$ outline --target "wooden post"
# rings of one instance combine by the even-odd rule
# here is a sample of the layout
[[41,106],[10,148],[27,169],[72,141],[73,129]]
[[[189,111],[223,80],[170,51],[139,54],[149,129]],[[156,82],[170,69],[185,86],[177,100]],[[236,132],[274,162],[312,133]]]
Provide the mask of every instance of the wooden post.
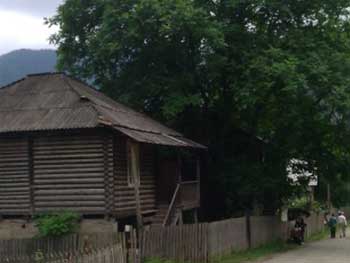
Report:
[[181,156],[179,151],[177,151],[177,177],[178,183],[180,186],[177,201],[178,202],[173,205],[177,206],[177,205],[182,203],[181,187],[182,179],[182,161]]
[[178,178],[177,179],[180,184],[182,181],[182,162],[181,157],[179,151],[177,151],[177,176]]
[[197,224],[198,224],[198,209],[194,209],[193,211],[194,215],[194,223]]
[[200,188],[201,190],[200,183],[201,183],[200,176],[201,171],[200,168],[200,159],[201,158],[197,157],[196,164],[196,171],[197,187],[197,199],[199,207],[200,205],[200,199],[201,195]]
[[246,211],[246,236],[248,244],[248,246],[250,249],[252,245],[251,238],[252,240],[251,231],[251,223],[250,212],[248,208]]
[[313,186],[311,186],[311,191],[310,196],[311,202],[312,204],[315,200],[314,196],[315,192],[315,187]]
[[331,187],[329,182],[327,185],[327,205],[330,212],[331,212],[332,207],[331,200]]
[[140,158],[139,157],[140,153],[139,149],[139,145],[138,143],[129,141],[129,145],[131,153],[130,159],[131,163],[131,175],[133,179],[134,193],[136,209],[137,224],[138,232],[140,232],[143,228],[143,223],[141,207],[140,192],[139,188],[140,182],[140,161],[139,163]]

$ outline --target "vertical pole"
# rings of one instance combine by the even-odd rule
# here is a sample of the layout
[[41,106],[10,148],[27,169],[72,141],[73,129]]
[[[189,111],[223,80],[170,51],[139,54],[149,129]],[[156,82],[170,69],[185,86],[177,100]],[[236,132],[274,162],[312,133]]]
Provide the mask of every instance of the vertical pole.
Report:
[[194,209],[193,211],[194,215],[194,223],[197,224],[198,222],[198,209]]
[[311,186],[311,197],[310,195],[311,203],[313,203],[314,202],[315,198],[314,199],[315,187],[313,186]]
[[181,183],[182,181],[182,163],[181,156],[178,150],[177,153],[177,177],[178,183]]
[[327,185],[327,205],[329,210],[331,210],[332,206],[331,201],[331,187],[329,182]]
[[182,179],[182,161],[181,156],[179,151],[177,151],[177,179],[178,183],[180,186],[177,200],[177,204],[173,204],[176,206],[177,206],[179,202],[181,205],[182,201],[181,187]]
[[196,162],[196,172],[197,188],[197,197],[196,195],[197,200],[196,201],[198,202],[198,206],[200,206],[201,196],[201,191],[200,193],[201,186],[200,188],[201,183],[200,176],[201,171],[200,168],[201,168],[200,165],[200,159],[201,158],[197,157]]
[[140,157],[139,144],[134,142],[130,142],[131,158],[131,170],[133,181],[134,189],[134,193],[136,209],[137,222],[138,232],[142,231],[143,226],[143,222],[141,209],[140,192],[139,185],[140,187]]
[[[135,250],[133,250],[134,254],[134,263],[138,263],[137,258],[141,260],[142,254],[142,250],[141,252],[142,247],[143,225],[143,221],[141,208],[140,191],[140,187],[141,182],[140,175],[140,144],[132,141],[128,141],[128,152],[130,149],[130,156],[129,156],[131,164],[130,170],[134,189],[135,204],[136,208],[137,231],[133,236],[134,240]],[[136,251],[138,245],[139,253],[138,258],[136,255]]]
[[251,220],[250,213],[249,209],[246,209],[246,236],[248,244],[248,248],[251,248],[252,244],[251,244],[252,239],[251,230]]

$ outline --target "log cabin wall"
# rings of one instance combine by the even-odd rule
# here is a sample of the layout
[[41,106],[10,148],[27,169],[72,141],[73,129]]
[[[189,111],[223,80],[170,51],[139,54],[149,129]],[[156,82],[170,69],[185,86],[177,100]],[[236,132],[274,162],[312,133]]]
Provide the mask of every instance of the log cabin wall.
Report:
[[[117,135],[115,139],[115,209],[116,215],[123,216],[134,215],[136,207],[134,193],[134,188],[128,184],[127,171],[127,149],[126,145],[127,139],[126,137]],[[156,207],[156,199],[155,168],[155,147],[152,145],[141,144],[140,151],[140,190],[141,208],[143,213],[155,211]]]
[[113,178],[113,157],[112,136],[90,135],[83,136],[73,135],[64,136],[36,137],[33,140],[33,152],[34,194],[35,212],[51,211],[64,209],[79,212],[83,214],[101,214],[108,213],[110,193],[109,188],[109,178]]
[[[120,134],[104,131],[92,130],[88,132],[62,133],[48,134],[44,133],[27,135],[19,137],[7,137],[0,138],[0,215],[29,215],[39,212],[61,210],[69,210],[78,212],[85,215],[114,215],[121,217],[135,215],[135,205],[134,188],[128,184],[127,173],[127,152],[126,145],[127,137]],[[143,213],[156,210],[155,163],[155,146],[142,144],[140,148],[140,190],[141,206]]]
[[19,138],[9,138],[7,139],[0,139],[0,215],[25,214],[30,214],[30,189],[29,166],[29,161],[28,140]]

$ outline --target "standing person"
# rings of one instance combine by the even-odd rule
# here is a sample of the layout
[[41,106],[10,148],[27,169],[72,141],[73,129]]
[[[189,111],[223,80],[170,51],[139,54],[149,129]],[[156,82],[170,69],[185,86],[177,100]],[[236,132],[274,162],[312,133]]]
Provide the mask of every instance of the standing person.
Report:
[[328,222],[328,227],[329,225],[331,237],[332,239],[336,237],[336,233],[337,219],[334,213],[333,213],[330,218]]
[[300,233],[300,244],[303,244],[305,239],[305,230],[307,225],[306,224],[304,221],[303,216],[302,218],[301,216],[297,218],[295,225],[295,229],[299,229]]
[[340,238],[345,238],[346,236],[347,220],[343,212],[340,212],[338,218],[338,223],[340,230]]

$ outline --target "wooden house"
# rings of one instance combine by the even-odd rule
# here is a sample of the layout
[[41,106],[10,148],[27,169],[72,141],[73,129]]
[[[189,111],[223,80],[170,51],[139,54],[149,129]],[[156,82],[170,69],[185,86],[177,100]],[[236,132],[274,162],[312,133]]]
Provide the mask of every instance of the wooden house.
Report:
[[[181,220],[182,211],[199,208],[200,202],[200,180],[198,158],[194,162],[181,158],[169,158],[159,154],[160,149],[179,149],[189,151],[195,156],[205,147],[184,137],[179,133],[142,114],[116,102],[82,82],[61,73],[44,73],[29,76],[0,89],[0,217],[29,216],[37,213],[60,210],[69,210],[78,212],[83,216],[104,216],[118,219],[138,215],[138,219],[153,215],[154,223],[171,224]],[[192,163],[192,169],[186,169],[192,174],[185,176],[182,173],[185,163]]]

